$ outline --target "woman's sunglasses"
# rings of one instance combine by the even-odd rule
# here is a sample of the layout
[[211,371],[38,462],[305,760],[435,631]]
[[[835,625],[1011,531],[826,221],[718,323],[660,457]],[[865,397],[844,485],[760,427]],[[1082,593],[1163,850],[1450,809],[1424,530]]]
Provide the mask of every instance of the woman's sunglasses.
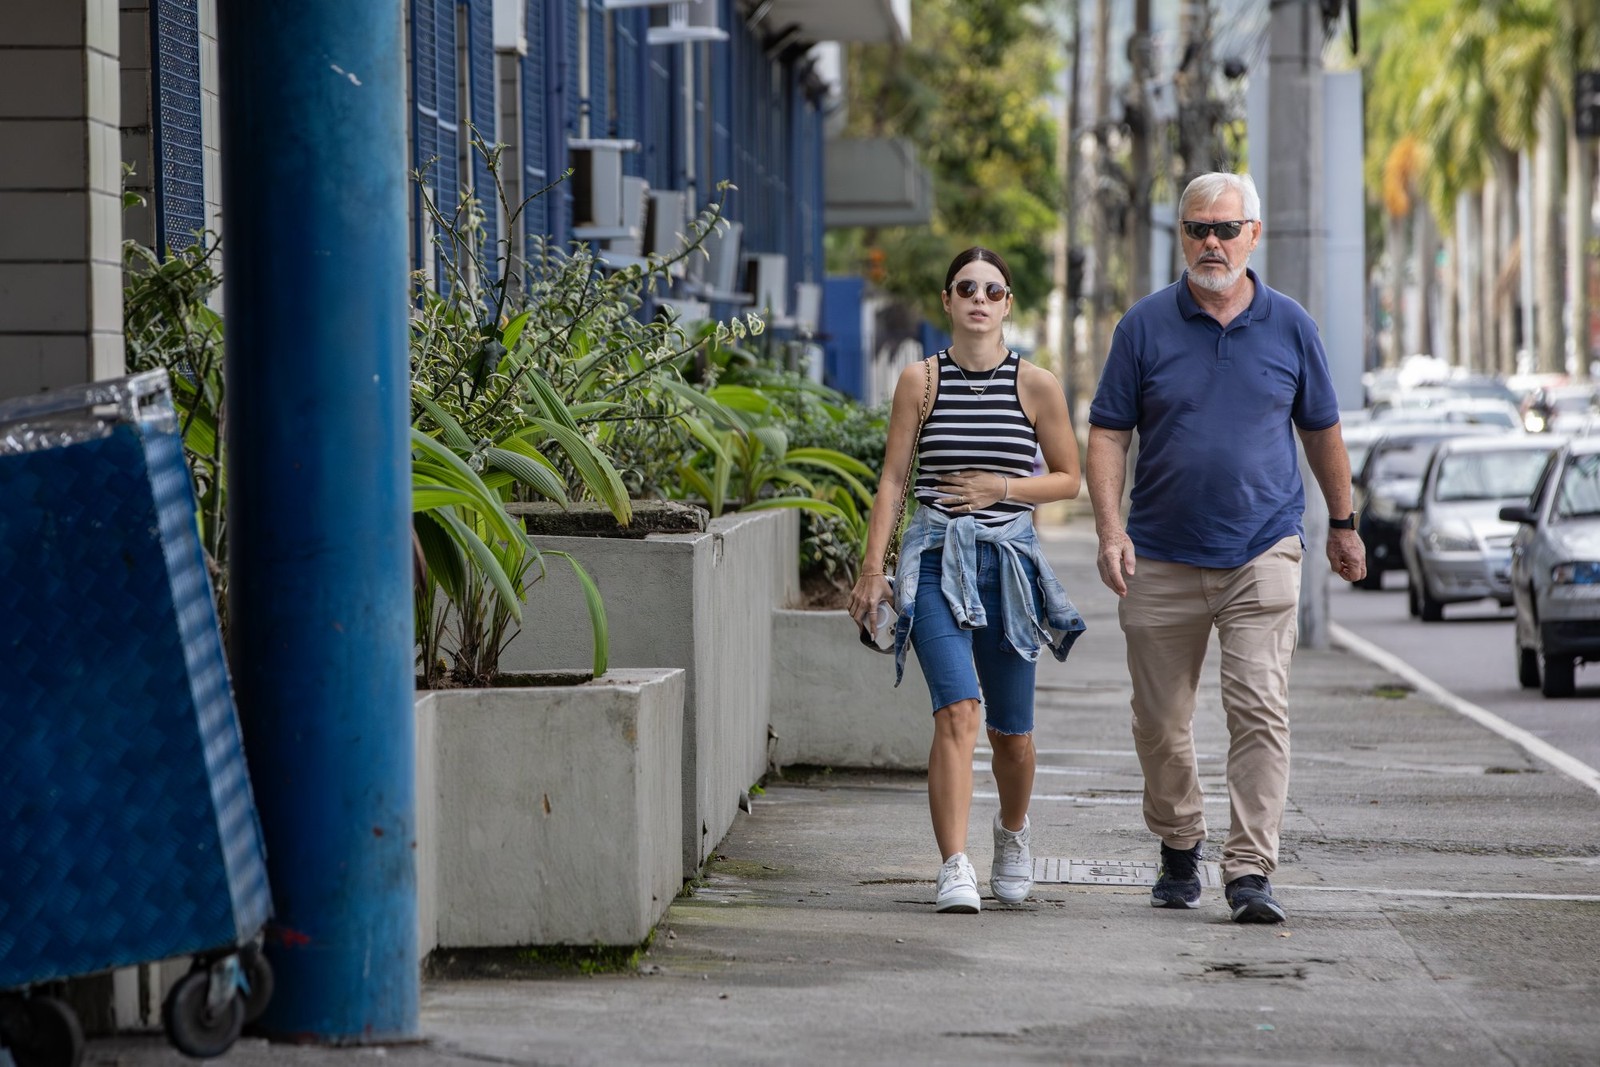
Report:
[[1183,220],[1181,224],[1184,232],[1192,240],[1204,241],[1210,233],[1215,233],[1218,238],[1225,241],[1236,238],[1249,220],[1237,220],[1210,222]]
[[[979,283],[972,279],[963,279],[951,285],[951,290],[954,294],[963,299],[970,299],[979,291]],[[1010,287],[992,281],[983,285],[983,291],[987,300],[991,302],[998,302],[1011,294]]]

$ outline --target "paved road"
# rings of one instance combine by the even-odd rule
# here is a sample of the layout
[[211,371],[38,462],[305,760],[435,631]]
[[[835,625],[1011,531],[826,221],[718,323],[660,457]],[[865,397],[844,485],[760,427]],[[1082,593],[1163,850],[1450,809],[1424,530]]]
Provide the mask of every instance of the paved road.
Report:
[[1535,690],[1523,690],[1516,681],[1512,647],[1513,614],[1490,600],[1447,606],[1441,623],[1423,623],[1409,616],[1406,604],[1406,579],[1402,573],[1389,573],[1383,591],[1360,591],[1338,581],[1330,588],[1329,617],[1357,635],[1395,655],[1460,698],[1473,703],[1530,732],[1591,767],[1600,767],[1600,664],[1579,667],[1575,697],[1551,701]]
[[[1301,649],[1292,670],[1293,767],[1276,888],[1290,915],[1283,927],[1237,927],[1212,888],[1195,911],[1155,911],[1146,885],[1042,883],[1026,904],[959,917],[932,913],[934,850],[922,778],[903,774],[819,774],[807,782],[770,780],[753,813],[739,816],[697,885],[674,903],[638,968],[623,974],[517,973],[499,955],[476,978],[434,977],[424,986],[421,1045],[340,1052],[242,1041],[224,1062],[235,1067],[276,1067],[684,1064],[748,1067],[861,1063],[948,1067],[995,1063],[1100,1067],[1264,1065],[1394,1067],[1572,1067],[1597,1063],[1600,992],[1600,795],[1460,713],[1396,686],[1393,674],[1345,651]],[[1054,532],[1046,547],[1091,626],[1067,662],[1040,665],[1038,744],[1044,769],[1031,814],[1037,857],[1148,863],[1157,851],[1140,818],[1141,779],[1130,739],[1125,653],[1112,598],[1095,587],[1092,529]],[[1215,857],[1229,817],[1216,661],[1203,673],[1196,741]],[[153,1036],[93,1042],[87,1067],[178,1067],[184,1062]],[[970,843],[979,872],[988,872],[994,780],[980,773]]]

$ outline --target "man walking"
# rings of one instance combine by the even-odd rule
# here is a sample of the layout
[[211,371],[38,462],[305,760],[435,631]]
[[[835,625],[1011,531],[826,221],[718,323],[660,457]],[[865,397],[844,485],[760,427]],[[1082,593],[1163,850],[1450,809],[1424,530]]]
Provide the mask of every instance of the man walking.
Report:
[[[1100,579],[1117,594],[1132,684],[1133,737],[1145,779],[1145,824],[1160,838],[1161,868],[1151,899],[1155,907],[1192,908],[1200,901],[1199,861],[1206,830],[1192,728],[1200,672],[1213,628],[1221,648],[1221,693],[1230,739],[1227,772],[1232,823],[1220,859],[1227,902],[1235,922],[1282,922],[1286,913],[1271,894],[1289,771],[1288,676],[1296,638],[1305,499],[1293,435],[1298,434],[1331,516],[1326,552],[1335,573],[1348,581],[1365,575],[1365,557],[1352,514],[1348,458],[1339,425],[1338,406],[1316,325],[1300,304],[1264,285],[1247,263],[1262,234],[1260,196],[1246,175],[1213,172],[1193,179],[1179,203],[1186,272],[1177,282],[1138,302],[1119,322],[1091,409],[1086,478],[1096,518]],[[1140,441],[1126,529],[1119,513],[1133,431]]]

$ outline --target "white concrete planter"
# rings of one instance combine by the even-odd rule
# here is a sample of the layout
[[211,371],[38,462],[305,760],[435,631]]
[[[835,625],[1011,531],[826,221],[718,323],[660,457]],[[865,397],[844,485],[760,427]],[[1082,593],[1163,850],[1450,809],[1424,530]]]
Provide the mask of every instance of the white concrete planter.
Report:
[[863,768],[926,769],[933,732],[931,698],[914,653],[908,651],[903,681],[895,688],[893,658],[863,649],[850,616],[842,610],[778,610],[773,613],[773,647],[779,652],[774,658],[772,688],[772,762],[777,765],[803,764]]
[[[766,772],[772,655],[771,612],[798,597],[799,518],[794,511],[757,511],[713,519],[704,533],[649,536],[641,539],[536,536],[539,548],[570,551],[591,574],[604,596],[610,627],[610,663],[615,667],[682,667],[686,672],[682,777],[682,875],[691,878],[731,826],[744,792]],[[589,661],[591,630],[578,587],[568,568],[557,563],[531,591],[523,629],[502,654],[501,668],[508,671],[546,669]]]
[[435,948],[565,944],[634,945],[644,940],[681,888],[681,761],[685,672],[679,669],[618,669],[585,684],[433,691],[419,694],[416,704],[417,754],[417,842],[419,947],[423,955]]

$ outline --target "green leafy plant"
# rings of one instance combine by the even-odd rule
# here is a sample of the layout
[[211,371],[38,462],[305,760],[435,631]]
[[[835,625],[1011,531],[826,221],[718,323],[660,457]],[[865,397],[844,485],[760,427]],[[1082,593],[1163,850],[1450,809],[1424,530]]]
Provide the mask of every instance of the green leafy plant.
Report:
[[741,385],[721,385],[709,391],[706,399],[724,409],[721,413],[705,408],[712,420],[724,424],[717,428],[698,418],[690,420],[691,431],[703,447],[679,468],[681,492],[704,501],[713,517],[736,505],[740,510],[796,508],[817,514],[842,517],[840,507],[826,498],[814,476],[819,473],[847,487],[870,505],[872,497],[861,478],[872,478],[872,470],[858,460],[832,449],[791,446],[781,409],[760,391]]
[[[743,327],[718,325],[692,336],[668,317],[642,318],[644,301],[720,222],[721,204],[713,204],[694,222],[679,253],[610,271],[581,243],[561,252],[536,238],[526,260],[511,254],[507,245],[486,249],[482,207],[469,196],[447,215],[431,197],[424,171],[416,174],[445,282],[439,291],[422,271],[416,277],[411,351],[413,428],[432,444],[426,475],[448,489],[463,493],[462,470],[478,480],[467,498],[440,495],[437,506],[417,511],[419,639],[423,685],[484,684],[496,675],[501,652],[520,629],[522,599],[546,574],[545,557],[556,556],[572,566],[595,629],[593,673],[604,673],[607,656],[605,613],[599,592],[579,561],[564,553],[540,552],[524,534],[489,515],[511,501],[598,501],[624,526],[631,521],[630,495],[650,491],[691,446],[688,393],[702,408],[721,409],[683,384],[680,371],[710,339],[735,336]],[[488,166],[509,229],[516,230],[526,205],[507,202],[500,176],[500,147],[474,142]],[[620,468],[613,458],[626,455],[633,462]]]
[[[219,240],[215,234],[207,232],[192,246],[171,252],[164,260],[152,249],[132,240],[124,242],[124,328],[126,368],[131,372],[167,370],[197,504],[197,525],[221,625],[226,633],[227,573],[226,483],[223,426],[224,414],[224,340],[222,316],[208,304],[221,284]],[[141,202],[136,194],[125,194],[125,206]]]

